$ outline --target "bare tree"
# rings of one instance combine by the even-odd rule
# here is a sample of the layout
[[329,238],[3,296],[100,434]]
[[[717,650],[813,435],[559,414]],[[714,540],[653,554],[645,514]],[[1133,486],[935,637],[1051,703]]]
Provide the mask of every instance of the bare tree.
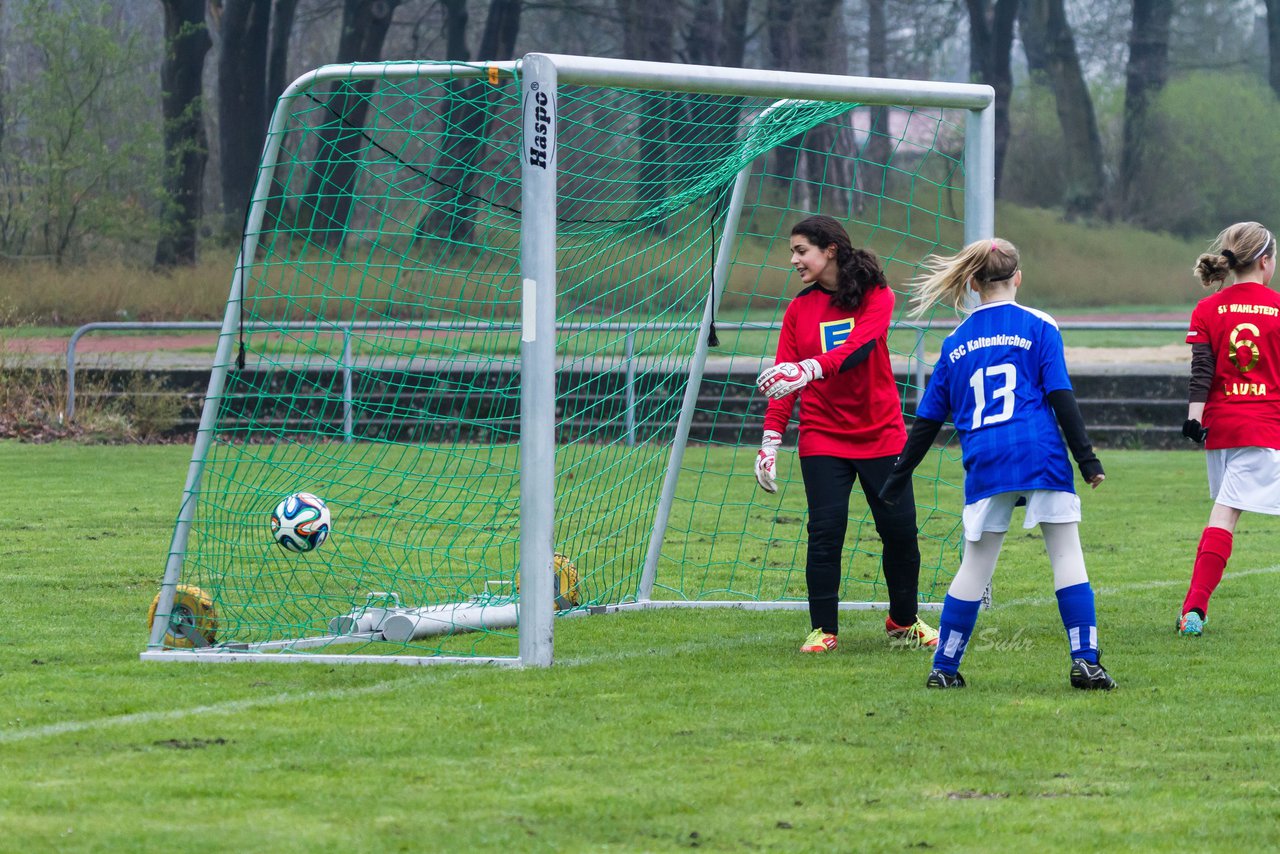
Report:
[[[703,94],[671,95],[669,109],[673,122],[668,132],[671,169],[668,183],[675,187],[698,182],[714,164],[722,163],[736,147],[742,101],[740,97]],[[689,16],[683,23],[682,40],[685,48],[678,58],[690,64],[732,67],[740,66],[744,58],[749,0],[695,0]]]
[[218,91],[219,139],[224,227],[228,234],[238,234],[253,191],[267,125],[266,92],[266,60],[271,8],[270,0],[222,0],[217,18],[220,22],[221,46],[218,61]]
[[[313,214],[310,225],[311,240],[329,248],[342,244],[352,207],[354,184],[361,152],[368,142],[361,130],[368,107],[368,95],[372,90],[371,81],[337,83],[324,106],[330,119],[318,129],[319,143],[316,171],[312,173],[307,192],[308,212]],[[336,62],[376,61],[381,58],[382,47],[399,0],[343,0],[343,13]]]
[[[861,190],[873,196],[883,195],[887,164],[892,154],[889,133],[889,109],[881,106],[871,107],[867,141],[862,152],[862,168],[857,180]],[[888,30],[886,16],[886,0],[867,0],[867,13],[868,74],[872,77],[888,77]]]
[[298,4],[298,0],[274,0],[272,11],[267,55],[266,102],[266,118],[269,119],[275,101],[291,81],[287,79],[288,69],[288,48]]
[[1009,107],[1013,88],[1011,61],[1014,27],[1017,16],[1019,0],[966,0],[970,24],[970,73],[972,78],[992,86],[995,92],[995,181],[996,195],[1000,194],[1002,168],[1009,141],[1010,129]]
[[[444,124],[446,130],[431,174],[436,189],[429,200],[430,214],[418,224],[418,233],[429,232],[456,242],[469,242],[474,227],[476,200],[472,192],[476,169],[487,141],[490,116],[490,87],[486,82],[471,80],[450,81],[451,92]],[[503,61],[513,57],[524,0],[490,0],[477,56],[481,61]],[[444,24],[447,58],[467,63],[472,58],[467,42],[468,10],[466,0],[444,0],[445,19]]]
[[[671,99],[660,93],[650,93],[641,97],[641,110],[636,135],[638,162],[636,178],[638,183],[638,199],[645,205],[666,195],[671,153],[668,143]],[[629,59],[671,62],[675,57],[675,24],[673,11],[668,5],[646,0],[616,0],[623,27],[623,56]]]
[[740,67],[744,65],[747,37],[747,28],[750,10],[750,0],[722,0],[723,4],[721,18],[721,32],[719,64],[728,67]]
[[204,0],[161,0],[164,13],[165,48],[161,71],[164,155],[164,184],[170,207],[156,250],[155,264],[163,267],[195,264],[204,170],[208,155],[208,142],[205,130],[202,92],[204,59],[212,44],[204,16]]
[[[0,149],[3,149],[6,125],[6,117],[5,108],[7,105],[5,99],[7,85],[6,84],[4,63],[0,61]],[[0,21],[4,20],[4,0],[0,0]],[[0,39],[0,58],[5,56],[3,39]],[[4,35],[3,30],[0,30],[0,38]]]
[[[837,0],[769,0],[767,10],[769,51],[776,67],[787,70],[842,74],[849,70],[841,1]],[[845,116],[821,124],[793,138],[776,150],[775,164],[778,175],[793,175],[800,181],[795,190],[800,209],[815,211],[824,206],[830,214],[848,210],[852,201],[852,154],[854,145],[850,123]]]
[[1143,166],[1148,138],[1148,121],[1151,102],[1168,80],[1170,25],[1173,12],[1173,0],[1133,0],[1133,15],[1129,41],[1129,60],[1126,72],[1124,119],[1119,189],[1121,209],[1126,217],[1133,217],[1139,204],[1135,196],[1137,177]]
[[1268,74],[1269,84],[1275,94],[1280,95],[1280,0],[1266,0],[1265,4],[1267,19],[1266,24],[1268,55]]
[[1068,216],[1095,214],[1102,203],[1104,192],[1103,150],[1094,108],[1082,71],[1063,0],[1023,0],[1021,30],[1030,65],[1045,77],[1053,94],[1065,145],[1067,182],[1064,203]]

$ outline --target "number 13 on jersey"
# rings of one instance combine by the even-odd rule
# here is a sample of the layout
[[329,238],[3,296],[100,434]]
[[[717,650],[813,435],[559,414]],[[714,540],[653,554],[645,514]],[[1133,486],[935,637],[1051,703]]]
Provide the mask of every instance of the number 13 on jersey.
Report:
[[1013,415],[1017,377],[1015,364],[998,364],[975,370],[968,381],[974,393],[974,403],[972,423],[972,430],[1010,420]]

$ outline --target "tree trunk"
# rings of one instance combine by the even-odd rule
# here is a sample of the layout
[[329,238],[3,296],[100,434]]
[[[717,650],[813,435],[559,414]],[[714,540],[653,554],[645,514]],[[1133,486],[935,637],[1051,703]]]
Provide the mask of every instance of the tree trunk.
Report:
[[[668,131],[671,168],[668,185],[678,188],[696,185],[709,175],[721,169],[738,145],[737,136],[742,99],[732,95],[678,94],[671,96],[672,127]],[[730,53],[736,62],[741,62],[745,35],[745,3],[740,0],[696,0],[683,41],[687,45],[684,60],[695,65],[728,66]]]
[[1013,87],[1011,60],[1014,29],[1018,10],[1018,0],[966,0],[970,24],[970,71],[972,79],[992,86],[994,90],[995,128],[995,193],[1000,196],[1002,170],[1010,134],[1009,108]]
[[1268,63],[1268,79],[1273,92],[1280,96],[1280,0],[1266,0],[1267,25]]
[[523,0],[491,0],[479,48],[481,60],[501,61],[510,60],[514,56],[515,44],[520,28]]
[[161,69],[164,154],[164,185],[172,207],[157,245],[155,260],[156,266],[167,267],[195,264],[204,169],[209,151],[204,122],[202,95],[204,58],[212,44],[204,18],[204,0],[162,0],[164,15],[164,36],[165,50]]
[[266,99],[265,120],[269,123],[275,102],[291,81],[287,78],[288,52],[289,42],[294,22],[298,0],[275,0],[272,12],[267,62]]
[[[311,239],[328,249],[341,246],[349,222],[358,163],[367,140],[363,132],[372,80],[350,83],[340,83],[324,105],[331,119],[318,130],[320,142],[316,159],[318,168],[312,175],[307,195],[314,214],[311,224]],[[335,61],[341,63],[379,60],[386,35],[399,0],[344,0],[342,27]]]
[[750,0],[723,0],[721,44],[719,64],[726,67],[742,67],[744,63]]
[[1029,72],[1033,75],[1047,75],[1049,71],[1047,38],[1048,26],[1047,16],[1048,12],[1048,3],[1043,0],[1021,0],[1018,16],[1018,31],[1021,38]]
[[255,184],[266,130],[266,56],[270,19],[270,0],[224,0],[221,21],[221,48],[218,64],[219,101],[218,105],[224,226],[227,233],[239,236]]
[[[892,153],[889,124],[890,110],[885,107],[871,107],[870,111],[867,140],[862,150],[860,174],[857,181],[860,190],[872,199],[883,197],[885,189],[886,168]],[[875,78],[888,77],[886,0],[868,0],[868,75]],[[858,203],[860,209],[864,201],[860,193]]]
[[[8,93],[8,85],[5,72],[4,63],[0,63],[0,151],[2,151],[6,130],[6,105],[5,98]],[[0,40],[0,56],[7,56],[6,45],[1,37]],[[4,0],[0,0],[0,20],[4,15]],[[7,34],[0,30],[0,37]]]
[[[795,25],[793,19],[797,11],[792,0],[768,0],[766,10],[767,34],[767,45],[772,67],[782,70],[799,70],[799,49],[796,43]],[[801,137],[796,137],[775,148],[770,158],[773,162],[772,172],[774,176],[785,176],[784,181],[798,175]]]
[[[814,212],[824,209],[835,216],[851,214],[853,180],[852,157],[855,148],[848,116],[841,116],[812,128],[776,149],[776,176],[790,176],[797,182],[794,191],[799,209]],[[769,44],[775,68],[843,75],[848,70],[841,1],[837,0],[769,0],[767,15],[769,23]]]
[[440,0],[445,14],[443,30],[445,35],[446,51],[445,58],[462,62],[469,62],[471,58],[467,45],[467,28],[469,19],[468,0]]
[[1124,217],[1133,217],[1141,201],[1136,198],[1137,179],[1143,165],[1148,137],[1148,116],[1151,103],[1168,80],[1170,25],[1173,12],[1173,0],[1133,0],[1133,21],[1129,39],[1129,60],[1127,65],[1120,177],[1120,203]]
[[1104,181],[1102,144],[1090,95],[1082,73],[1073,35],[1062,0],[1024,0],[1023,11],[1033,12],[1023,20],[1022,29],[1027,44],[1035,44],[1043,48],[1044,73],[1054,97],[1066,151],[1065,169],[1067,177],[1064,204],[1067,217],[1092,215],[1098,212],[1103,199]]
[[[437,187],[429,201],[429,212],[417,225],[418,234],[431,233],[454,242],[471,242],[475,224],[476,204],[471,188],[474,183],[475,172],[488,138],[490,88],[488,83],[474,80],[457,80],[450,83],[451,94],[444,124],[446,131],[435,162],[432,178]],[[482,61],[502,61],[512,58],[519,30],[523,0],[491,0],[477,56]],[[466,41],[467,9],[465,0],[447,0],[445,7],[446,48],[449,60],[470,61],[470,52]]]
[[[636,134],[638,157],[636,197],[642,208],[650,207],[666,195],[672,152],[668,142],[671,101],[664,93],[651,93],[641,97],[641,109]],[[666,4],[645,0],[616,0],[623,22],[623,50],[625,58],[671,63],[674,59],[674,13]],[[664,226],[654,223],[659,230]]]

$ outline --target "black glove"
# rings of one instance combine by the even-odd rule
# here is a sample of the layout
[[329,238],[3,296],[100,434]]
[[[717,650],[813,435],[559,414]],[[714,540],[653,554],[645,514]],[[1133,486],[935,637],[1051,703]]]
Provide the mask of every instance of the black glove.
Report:
[[1193,419],[1187,419],[1184,423],[1182,429],[1182,434],[1188,439],[1198,444],[1203,445],[1208,434],[1208,429],[1202,426],[1199,420]]
[[887,478],[879,493],[880,499],[889,505],[895,505],[911,483],[912,475],[912,469],[895,469]]
[[1078,461],[1078,466],[1082,477],[1087,483],[1091,483],[1097,476],[1101,475],[1105,476],[1102,464],[1096,456],[1092,456]]

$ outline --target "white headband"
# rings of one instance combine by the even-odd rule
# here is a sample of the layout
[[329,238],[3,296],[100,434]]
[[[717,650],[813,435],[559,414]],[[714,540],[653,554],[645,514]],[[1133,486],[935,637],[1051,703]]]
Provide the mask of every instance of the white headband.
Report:
[[1267,234],[1268,236],[1262,248],[1247,264],[1251,265],[1260,259],[1272,245],[1273,237],[1270,231],[1268,229]]

